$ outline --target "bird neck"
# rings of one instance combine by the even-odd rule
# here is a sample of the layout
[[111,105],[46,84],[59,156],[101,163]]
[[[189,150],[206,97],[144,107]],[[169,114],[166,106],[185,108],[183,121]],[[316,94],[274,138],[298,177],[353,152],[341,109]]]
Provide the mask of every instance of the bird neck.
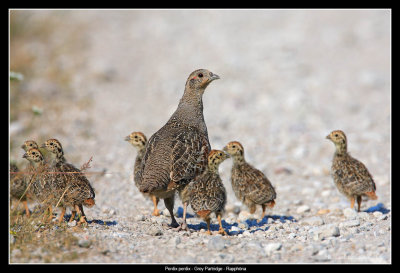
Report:
[[347,145],[345,141],[339,143],[335,143],[336,149],[336,150],[335,154],[339,156],[346,155],[347,153]]
[[[193,89],[187,88],[184,93],[175,112],[170,119],[172,122],[177,120],[179,116],[179,121],[185,124],[193,126],[198,128],[200,127],[204,127],[203,105],[202,96],[204,90],[198,89]],[[199,128],[206,132],[208,130],[205,128]]]
[[232,156],[234,164],[237,165],[238,165],[242,164],[246,162],[244,156],[244,154],[240,155],[237,154]]
[[211,162],[208,163],[208,168],[209,172],[215,173],[217,174],[219,173],[218,168],[219,170],[219,163]]

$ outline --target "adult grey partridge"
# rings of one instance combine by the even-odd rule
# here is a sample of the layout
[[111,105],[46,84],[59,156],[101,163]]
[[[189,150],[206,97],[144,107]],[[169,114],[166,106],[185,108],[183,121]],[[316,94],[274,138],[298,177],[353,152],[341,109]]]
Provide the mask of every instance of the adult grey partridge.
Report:
[[61,143],[56,139],[50,139],[41,145],[41,147],[48,151],[53,160],[49,160],[54,163],[51,167],[56,174],[56,178],[54,182],[55,191],[62,196],[62,211],[59,217],[58,221],[61,222],[65,213],[67,207],[72,207],[72,214],[70,220],[71,222],[74,218],[77,211],[80,216],[79,223],[87,223],[85,214],[83,210],[83,204],[87,207],[92,207],[95,203],[95,193],[89,181],[81,171],[73,165],[67,162],[64,156],[64,152]]
[[347,139],[345,133],[340,130],[333,130],[326,138],[332,141],[336,148],[332,162],[331,173],[334,182],[340,193],[341,193],[350,199],[351,207],[352,209],[354,206],[355,199],[357,199],[358,207],[358,211],[360,211],[362,196],[366,196],[374,200],[378,198],[375,193],[376,189],[376,186],[372,177],[368,170],[363,163],[352,157],[347,151]]
[[[137,154],[134,165],[134,169],[133,174],[134,178],[134,182],[137,188],[139,188],[139,183],[140,185],[141,181],[139,173],[140,169],[140,165],[142,161],[145,150],[145,146],[147,142],[147,139],[145,135],[141,132],[132,132],[131,134],[126,137],[125,136],[125,141],[128,141],[131,145],[137,149]],[[157,210],[158,201],[159,203],[159,198],[153,195],[143,194],[153,200],[154,207],[152,215],[157,216],[161,215],[160,214],[158,208]]]
[[202,172],[207,165],[207,156],[211,149],[209,142],[207,128],[204,120],[202,96],[207,86],[213,81],[220,77],[205,69],[200,69],[191,73],[186,81],[184,93],[176,110],[164,126],[160,128],[157,132],[153,134],[146,145],[145,152],[141,165],[141,184],[139,188],[141,192],[152,194],[164,200],[165,205],[171,216],[171,226],[179,229],[187,229],[187,225],[185,219],[187,206],[187,202],[184,203],[184,214],[182,226],[178,225],[173,214],[174,200],[174,195],[176,190],[187,185],[191,180]]
[[218,167],[225,159],[229,158],[229,155],[222,151],[218,150],[212,150],[208,157],[208,165],[205,171],[191,182],[190,182],[188,187],[189,203],[195,213],[206,221],[208,230],[207,233],[211,236],[210,225],[210,214],[215,212],[219,223],[219,234],[227,235],[222,226],[221,218],[226,202],[226,191],[218,171]]
[[240,142],[232,141],[225,146],[223,150],[230,154],[233,159],[233,165],[231,171],[231,184],[236,197],[250,209],[250,213],[254,213],[256,209],[256,205],[261,205],[262,209],[262,213],[260,221],[265,217],[265,210],[267,206],[271,208],[275,205],[276,193],[271,183],[268,179],[262,172],[246,162],[244,155],[244,149]]

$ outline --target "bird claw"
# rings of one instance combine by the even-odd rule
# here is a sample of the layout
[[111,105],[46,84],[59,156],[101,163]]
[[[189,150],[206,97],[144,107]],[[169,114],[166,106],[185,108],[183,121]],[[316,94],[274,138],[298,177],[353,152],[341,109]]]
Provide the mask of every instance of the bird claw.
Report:
[[182,223],[182,224],[175,228],[174,230],[177,231],[181,231],[181,230],[185,231],[189,231],[189,229],[186,223]]

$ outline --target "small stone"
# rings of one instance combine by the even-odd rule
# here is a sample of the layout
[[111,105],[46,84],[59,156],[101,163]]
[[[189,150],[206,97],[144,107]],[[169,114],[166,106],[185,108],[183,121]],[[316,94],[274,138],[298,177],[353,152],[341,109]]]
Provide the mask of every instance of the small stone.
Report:
[[381,216],[376,219],[379,221],[385,220],[389,217],[388,216],[384,214],[384,215]]
[[157,226],[154,225],[152,226],[147,230],[147,234],[153,236],[161,236],[163,233],[161,229]]
[[329,213],[331,211],[328,209],[321,209],[316,213],[320,215]]
[[309,232],[313,234],[313,239],[316,240],[322,240],[329,237],[333,236],[334,237],[340,236],[340,231],[338,227],[333,224],[328,224],[330,225],[324,225],[320,227],[310,230]]
[[345,208],[343,211],[344,216],[348,219],[356,219],[357,217],[357,213],[354,209],[350,208]]
[[324,224],[324,222],[322,218],[318,216],[314,216],[306,218],[305,218],[300,221],[301,224],[304,225],[319,226]]
[[264,248],[265,254],[266,252],[267,256],[269,256],[274,252],[280,250],[282,248],[282,244],[278,242],[279,243],[271,243],[267,244]]
[[74,220],[70,222],[69,221],[67,225],[70,227],[75,227],[77,223],[76,220]]
[[383,213],[379,211],[375,211],[374,213],[373,211],[373,216],[376,218],[378,218],[382,216],[383,214]]
[[308,212],[310,211],[310,207],[306,205],[301,205],[301,206],[297,208],[296,212],[301,214],[302,213]]
[[215,250],[219,251],[225,248],[225,241],[222,237],[221,235],[215,235],[217,236],[213,236],[208,242],[207,246],[209,250]]
[[135,217],[135,221],[144,221],[145,220],[145,216],[143,215],[138,215]]
[[296,234],[292,232],[293,233],[291,233],[288,235],[288,239],[294,239],[296,236]]
[[240,228],[236,226],[232,226],[230,230],[236,232],[238,232],[242,230]]
[[90,240],[86,239],[81,239],[78,241],[78,245],[81,247],[85,248],[89,248],[91,246],[92,242]]
[[242,229],[243,229],[247,230],[249,227],[248,223],[246,222],[240,222],[238,225],[239,228]]
[[360,221],[357,219],[353,220],[351,220],[344,222],[340,223],[339,226],[340,227],[353,227],[360,226]]

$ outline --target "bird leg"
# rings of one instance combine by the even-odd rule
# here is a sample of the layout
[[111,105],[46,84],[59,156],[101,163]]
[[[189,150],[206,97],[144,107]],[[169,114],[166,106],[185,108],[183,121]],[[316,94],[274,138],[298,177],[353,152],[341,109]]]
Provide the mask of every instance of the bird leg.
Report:
[[48,206],[46,209],[46,210],[43,217],[42,222],[48,221],[52,221],[50,220],[54,217],[53,216],[52,206]]
[[76,209],[74,209],[73,211],[72,209],[71,216],[68,222],[72,222],[74,220],[76,213]]
[[257,223],[260,223],[263,219],[265,215],[266,205],[264,204],[260,205],[262,206],[262,212],[261,219],[257,220]]
[[78,213],[79,219],[79,220],[78,224],[87,224],[86,217],[83,210],[82,204],[78,205],[75,205],[75,208]]
[[58,219],[58,222],[60,225],[63,220],[64,215],[66,210],[66,207],[62,207],[62,210],[60,215]]
[[228,235],[225,230],[224,230],[222,226],[221,216],[219,213],[217,216],[220,228],[219,229],[218,234],[227,235]]
[[361,204],[362,200],[362,197],[361,196],[357,196],[358,211],[359,213],[360,211]]
[[183,221],[182,224],[175,229],[177,231],[184,230],[188,231],[189,230],[187,226],[186,219],[186,214],[187,210],[188,202],[186,202],[182,205],[184,205],[183,217]]
[[173,210],[174,204],[174,196],[167,198],[164,199],[164,203],[170,214],[171,218],[171,224],[169,225],[170,227],[175,228],[179,226],[179,225],[176,220],[174,216]]
[[253,214],[254,214],[254,213],[256,210],[256,206],[254,205],[253,204],[250,208],[250,213]]
[[354,208],[354,205],[355,199],[356,198],[352,197],[351,196],[350,201],[351,208]]
[[151,197],[154,205],[154,207],[152,215],[155,216],[159,216],[160,214],[158,208],[157,210],[158,201],[159,203],[159,198],[155,197],[157,196],[152,195]]
[[212,234],[210,230],[210,218],[207,217],[205,220],[207,224],[207,229],[209,229],[205,232],[209,235],[213,235]]
[[23,202],[25,209],[27,217],[30,217],[30,212],[27,204],[27,200],[24,200]]

